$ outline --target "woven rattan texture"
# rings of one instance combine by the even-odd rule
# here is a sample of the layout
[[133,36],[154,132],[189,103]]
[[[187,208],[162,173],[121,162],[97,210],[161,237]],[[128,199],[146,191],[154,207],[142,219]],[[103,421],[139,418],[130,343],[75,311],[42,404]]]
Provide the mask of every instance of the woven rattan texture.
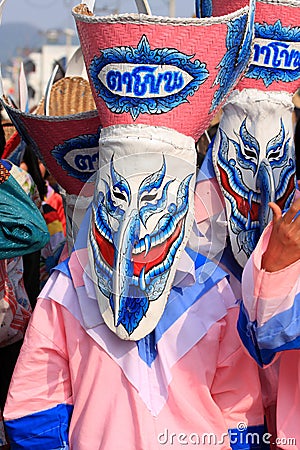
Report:
[[[279,1],[267,1],[258,1],[256,5],[255,23],[263,28],[269,27],[267,38],[276,41],[282,41],[289,45],[299,45],[299,37],[300,11],[300,1],[291,0]],[[300,71],[298,63],[293,63],[296,65],[286,68],[286,76],[275,80],[267,86],[262,79],[257,79],[245,76],[237,86],[239,90],[250,88],[255,88],[264,91],[280,91],[294,94],[300,86]],[[276,67],[269,68],[269,76],[272,80],[272,71],[276,72]],[[283,28],[280,35],[278,29],[279,24]],[[295,52],[295,48],[290,51],[290,57]],[[281,62],[285,59],[279,55]]]
[[133,123],[169,127],[197,139],[210,124],[214,116],[218,111],[221,104],[218,104],[216,108],[212,108],[212,103],[215,92],[221,87],[215,82],[219,69],[219,64],[226,51],[226,36],[228,28],[225,19],[222,23],[212,23],[203,27],[195,24],[188,26],[170,25],[131,23],[97,23],[78,22],[77,26],[82,49],[86,65],[89,69],[91,62],[96,57],[101,57],[101,49],[132,48],[133,55],[143,37],[146,37],[151,52],[157,50],[166,51],[172,49],[190,57],[192,62],[198,61],[206,65],[209,75],[207,79],[196,88],[194,92],[187,96],[186,100],[169,110],[147,113],[141,113],[133,119],[126,110],[113,112],[108,107],[96,91],[95,86],[92,87],[101,122],[104,127],[121,123]]
[[[81,141],[81,137],[92,136],[98,134],[100,123],[98,114],[96,109],[71,115],[59,116],[48,116],[26,113],[12,107],[5,103],[5,108],[12,121],[15,125],[25,142],[31,144],[38,157],[43,161],[49,171],[56,179],[59,184],[65,189],[68,194],[78,195],[85,184],[81,179],[77,178],[72,171],[72,165],[74,162],[74,153]],[[52,151],[58,146],[61,146],[61,161],[57,160]],[[80,139],[74,146],[67,144],[75,139]],[[80,147],[83,158],[85,152],[83,143]],[[87,174],[91,175],[91,169],[87,166]]]
[[[52,86],[50,95],[49,110],[49,116],[65,116],[79,113],[89,111],[96,109],[89,82],[83,78],[73,76],[75,77],[66,77],[59,80]],[[45,99],[43,98],[37,107],[36,114],[44,115],[44,103]]]

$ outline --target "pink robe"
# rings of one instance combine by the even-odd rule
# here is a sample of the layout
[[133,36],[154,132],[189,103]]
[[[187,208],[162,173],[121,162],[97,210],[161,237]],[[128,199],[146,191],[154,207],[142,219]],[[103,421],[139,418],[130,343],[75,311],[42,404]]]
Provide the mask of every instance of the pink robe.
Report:
[[271,367],[275,365],[279,367],[279,375],[277,401],[277,447],[283,449],[299,449],[300,437],[299,423],[300,419],[300,355],[299,351],[300,345],[300,260],[280,271],[271,273],[261,270],[261,258],[266,248],[271,230],[271,224],[265,231],[257,247],[246,266],[243,277],[243,302],[238,324],[240,335],[249,351],[261,366]]
[[[223,272],[209,261],[191,262],[190,256],[185,252],[177,272],[177,285],[172,289],[165,311],[154,332],[139,342],[122,341],[107,328],[101,317],[90,277],[86,246],[82,246],[72,253],[68,264],[64,263],[51,276],[42,292],[30,323],[12,381],[4,414],[7,430],[12,443],[12,450],[17,449],[128,450],[181,449],[183,445],[220,449],[263,448],[262,441],[256,446],[245,446],[247,433],[257,433],[260,439],[263,432],[263,411],[257,366],[242,346],[236,328],[239,307]],[[188,273],[186,267],[193,268]]]

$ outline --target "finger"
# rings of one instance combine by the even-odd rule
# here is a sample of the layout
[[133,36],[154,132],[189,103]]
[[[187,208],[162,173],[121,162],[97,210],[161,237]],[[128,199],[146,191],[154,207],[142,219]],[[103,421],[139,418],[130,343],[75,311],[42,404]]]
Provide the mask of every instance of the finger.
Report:
[[298,210],[295,215],[292,222],[296,230],[300,230],[300,211]]
[[273,221],[276,223],[280,218],[281,220],[282,215],[282,211],[280,207],[275,203],[273,202],[271,202],[268,204],[271,209],[272,209],[273,215]]
[[300,209],[300,197],[298,198],[293,201],[293,204],[299,212]]
[[289,224],[290,223],[292,222],[299,211],[300,209],[300,198],[296,200],[295,200],[287,211],[284,216],[284,221]]

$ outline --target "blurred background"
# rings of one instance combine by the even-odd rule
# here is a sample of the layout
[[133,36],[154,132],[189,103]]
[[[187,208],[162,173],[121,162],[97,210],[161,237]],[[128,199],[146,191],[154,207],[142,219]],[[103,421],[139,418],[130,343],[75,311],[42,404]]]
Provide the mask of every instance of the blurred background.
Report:
[[[18,104],[18,82],[21,60],[24,65],[24,69],[29,91],[30,106],[37,104],[43,95],[48,81],[55,65],[59,65],[58,77],[62,75],[66,68],[67,62],[78,46],[78,40],[74,21],[71,11],[74,6],[80,3],[80,0],[6,0],[3,11],[2,24],[0,28],[0,60],[4,89],[4,93],[8,95]],[[192,17],[194,13],[194,0],[149,0],[153,15]],[[135,0],[95,0],[95,13],[99,15],[108,15],[113,13],[136,12]]]

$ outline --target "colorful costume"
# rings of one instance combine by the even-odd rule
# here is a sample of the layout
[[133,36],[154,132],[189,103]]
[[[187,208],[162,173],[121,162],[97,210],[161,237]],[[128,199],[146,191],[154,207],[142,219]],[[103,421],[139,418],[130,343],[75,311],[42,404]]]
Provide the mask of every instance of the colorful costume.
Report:
[[238,324],[240,336],[251,354],[260,365],[276,364],[279,368],[279,375],[277,407],[277,425],[278,447],[284,449],[297,449],[300,437],[298,424],[299,410],[300,405],[298,393],[299,379],[299,329],[297,315],[300,283],[299,272],[299,261],[281,271],[270,273],[261,271],[261,257],[266,248],[271,229],[270,227],[262,237],[257,247],[245,268],[243,297],[244,297]]
[[[256,367],[241,348],[235,327],[238,309],[222,271],[215,269],[213,277],[206,279],[204,260],[199,256],[194,264],[194,253],[185,254],[177,273],[184,280],[172,289],[164,314],[154,332],[137,342],[122,341],[108,330],[99,312],[93,283],[90,278],[85,236],[79,238],[78,249],[72,253],[69,264],[63,264],[44,288],[26,337],[10,391],[11,395],[18,395],[18,412],[16,416],[15,401],[10,397],[5,410],[6,425],[14,448],[67,448],[68,438],[71,448],[78,449],[102,448],[149,449],[159,448],[163,442],[167,448],[181,448],[180,441],[201,442],[205,447],[230,449],[227,436],[221,436],[229,429],[238,444],[245,443],[246,437],[238,437],[240,423],[249,424],[248,432],[262,433],[262,408]],[[24,364],[34,376],[24,384]],[[177,430],[187,435],[183,438],[177,435]],[[246,387],[244,381],[245,376],[251,381]],[[29,390],[34,401],[28,401]],[[212,438],[205,437],[208,432]]]
[[[138,449],[179,448],[187,444],[224,449],[263,448],[263,411],[257,366],[242,348],[236,329],[238,305],[223,271],[188,245],[190,232],[194,224],[195,139],[199,137],[242,75],[250,54],[254,8],[250,6],[227,17],[205,20],[160,18],[136,14],[105,17],[94,16],[83,4],[73,10],[92,89],[102,126],[99,144],[99,162],[93,200],[82,222],[71,256],[58,266],[42,291],[30,324],[14,376],[5,410],[5,420],[13,449],[64,449],[85,450]],[[210,52],[214,41],[215,52]]]
[[58,218],[62,225],[63,229],[63,234],[65,237],[66,233],[66,221],[63,203],[62,197],[59,193],[55,191],[51,185],[46,180],[47,190],[47,194],[45,200],[45,202],[55,210],[57,211]]
[[41,251],[40,266],[40,289],[42,289],[50,275],[51,271],[58,263],[65,246],[65,239],[64,235],[63,226],[59,216],[57,210],[45,201],[44,201],[42,205],[43,216],[47,225],[50,237],[49,242],[45,245]]
[[[207,243],[212,243],[205,253],[214,259],[219,258],[234,276],[240,279],[242,269],[255,247],[262,232],[273,216],[268,205],[270,201],[276,202],[282,209],[288,208],[294,198],[296,190],[293,109],[292,96],[300,85],[299,81],[300,75],[299,66],[297,61],[298,29],[300,10],[298,2],[287,0],[279,3],[268,0],[258,0],[256,6],[254,52],[250,65],[243,79],[238,83],[237,88],[229,97],[224,106],[219,128],[197,180],[196,192],[199,203],[203,204],[197,220],[202,239],[200,250]],[[213,13],[219,15],[228,13],[244,4],[243,0],[226,3],[215,0],[212,5]],[[207,201],[202,194],[209,191]],[[231,245],[227,247],[227,234]],[[206,218],[203,211],[207,207]]]
[[[289,307],[297,289],[296,284],[298,265],[284,272],[288,281],[281,286],[281,275],[260,273],[260,259],[262,252],[262,243],[248,266],[256,261],[253,273],[247,268],[243,296],[241,290],[242,270],[253,251],[263,231],[272,218],[272,213],[267,203],[271,201],[275,202],[283,209],[287,209],[295,196],[296,185],[295,168],[293,109],[292,96],[300,86],[299,45],[299,26],[300,13],[299,2],[291,1],[272,2],[259,0],[256,5],[254,53],[248,70],[236,90],[227,100],[215,139],[198,178],[196,197],[201,206],[198,210],[197,222],[201,236],[198,240],[201,251],[218,261],[230,275],[230,284],[238,298],[244,298],[245,303],[241,302],[241,313],[238,324],[240,334],[245,344],[260,365],[269,363],[277,351],[289,348],[289,344],[283,345],[284,338],[277,312],[287,309],[286,300]],[[284,392],[286,386],[296,387],[286,380],[286,359],[291,358],[290,354],[281,356],[270,366],[261,371],[265,407],[273,410],[278,395],[277,416],[278,437],[297,437],[293,428],[295,420],[290,417],[291,404],[287,405],[292,393]],[[216,15],[227,13],[243,3],[234,1],[227,4],[214,0],[212,10]],[[295,443],[282,440],[278,445],[282,448],[296,448]],[[282,338],[281,347],[277,345],[277,334]],[[209,201],[205,200],[204,192]]]
[[2,410],[5,400],[15,359],[15,353],[20,347],[31,313],[31,308],[29,300],[24,288],[23,277],[23,267],[21,255],[30,252],[32,247],[39,248],[46,243],[49,238],[46,225],[39,211],[25,190],[30,184],[24,182],[24,173],[7,161],[1,160],[0,165],[0,200],[1,208],[0,231],[0,347],[1,368],[0,413],[0,446],[5,445],[6,441],[2,421]]

